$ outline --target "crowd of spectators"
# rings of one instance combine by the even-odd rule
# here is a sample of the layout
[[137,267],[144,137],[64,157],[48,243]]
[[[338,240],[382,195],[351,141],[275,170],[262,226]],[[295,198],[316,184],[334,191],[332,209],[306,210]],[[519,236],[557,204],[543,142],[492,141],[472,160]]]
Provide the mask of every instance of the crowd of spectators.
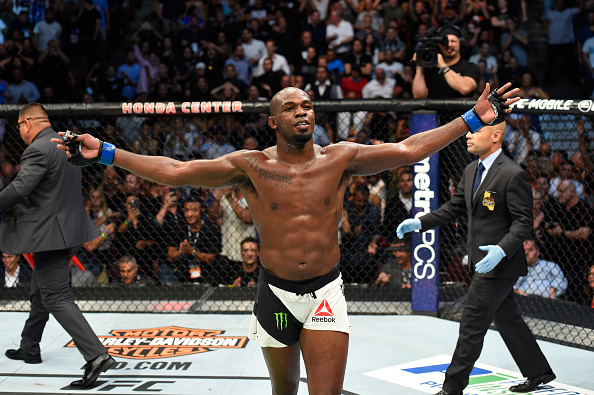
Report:
[[[270,98],[283,84],[304,87],[310,83],[318,98],[362,97],[362,88],[382,69],[386,75],[388,89],[372,91],[373,97],[412,98],[413,55],[418,48],[418,39],[434,27],[457,25],[463,27],[461,56],[480,67],[480,81],[470,95],[480,92],[484,82],[512,81],[519,87],[525,74],[529,74],[535,87],[539,85],[529,55],[531,49],[527,0],[516,1],[500,0],[325,0],[243,1],[157,0],[145,5],[152,7],[141,22],[133,19],[142,1],[90,0],[2,0],[0,15],[0,103],[23,103],[36,100],[47,103],[80,102],[86,92],[97,102],[142,101],[208,100],[214,98],[228,100],[247,99],[250,86],[255,86],[261,98]],[[590,0],[533,1],[543,8],[537,17],[547,40],[547,65],[542,84],[548,86],[560,72],[566,74],[578,86],[583,79],[586,96],[591,94],[594,40],[587,41],[594,36],[594,3]],[[315,81],[320,64],[328,70],[328,92]],[[350,79],[355,68],[364,82],[343,86],[343,79]]]
[[[236,1],[162,0],[149,2],[153,10],[133,30],[126,30],[139,3],[101,0],[8,2],[3,0],[0,16],[5,25],[0,44],[0,99],[7,103],[58,102],[268,100],[280,89],[292,85],[306,90],[313,100],[377,98],[442,97],[432,83],[419,90],[419,77],[449,83],[451,89],[444,98],[477,96],[488,82],[494,87],[511,80],[524,98],[547,98],[546,87],[553,77],[544,79],[541,88],[531,61],[527,1],[493,0],[330,0]],[[127,284],[139,276],[160,284],[204,282],[251,285],[258,277],[245,281],[224,274],[226,267],[246,267],[242,240],[258,240],[241,189],[171,188],[158,185],[111,167],[101,169],[93,167],[84,169],[87,209],[101,233],[78,252],[86,268],[84,275],[73,268],[73,285]],[[537,116],[518,115],[509,119],[506,141],[507,154],[525,168],[533,183],[535,208],[534,245],[542,261],[561,270],[564,277],[549,288],[518,285],[518,293],[582,300],[592,247],[593,173],[587,124],[574,124],[579,137],[579,151],[552,150]],[[398,223],[409,216],[412,205],[412,169],[405,168],[367,177],[353,177],[347,190],[339,233],[345,281],[366,284],[410,286],[410,272],[393,233]],[[158,117],[129,116],[103,120],[96,115],[67,120],[64,126],[75,132],[90,132],[120,147],[142,154],[163,155],[183,160],[198,158],[211,159],[239,149],[262,149],[274,143],[265,114],[248,113],[241,116],[209,115]],[[589,97],[594,49],[594,2],[590,0],[539,1],[538,20],[548,40],[548,77],[563,72],[587,88],[583,95]],[[315,143],[322,145],[347,140],[366,145],[400,141],[408,136],[409,114],[361,111],[316,114]],[[415,63],[418,38],[439,28],[457,47],[450,58],[463,63],[468,76],[463,89],[450,83],[450,65],[424,70]],[[6,145],[6,135],[0,150],[3,184],[15,175],[18,161],[13,147]],[[460,229],[445,230],[454,241]],[[112,61],[117,50],[122,53],[122,63]],[[458,180],[452,175],[453,188]]]

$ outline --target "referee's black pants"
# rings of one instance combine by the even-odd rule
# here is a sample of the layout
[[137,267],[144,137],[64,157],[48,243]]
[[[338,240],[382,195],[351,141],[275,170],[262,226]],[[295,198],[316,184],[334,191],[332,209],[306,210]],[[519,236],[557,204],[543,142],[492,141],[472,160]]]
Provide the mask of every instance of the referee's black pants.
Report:
[[447,370],[443,388],[447,393],[460,393],[468,384],[471,371],[482,350],[484,338],[492,321],[494,323],[524,377],[534,377],[549,371],[550,367],[544,355],[540,349],[533,334],[522,318],[514,298],[513,287],[518,278],[504,279],[479,277],[475,276],[470,285],[460,324],[458,340],[451,363]]
[[86,361],[91,360],[107,352],[99,340],[74,301],[70,286],[69,263],[75,248],[66,249],[33,253],[33,257],[35,266],[31,282],[30,293],[31,310],[21,335],[21,349],[29,354],[40,355],[40,342],[50,312],[71,337]]

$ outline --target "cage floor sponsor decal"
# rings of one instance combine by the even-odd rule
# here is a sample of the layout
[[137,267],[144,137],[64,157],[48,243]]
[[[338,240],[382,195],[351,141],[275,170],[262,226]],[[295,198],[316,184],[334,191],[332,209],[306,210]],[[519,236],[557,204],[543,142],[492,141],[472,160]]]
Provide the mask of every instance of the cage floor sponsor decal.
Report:
[[[159,327],[159,328],[112,330],[110,336],[97,336],[101,342],[112,356],[133,359],[148,359],[163,358],[196,354],[222,348],[233,348],[238,349],[246,347],[249,338],[240,336],[221,336],[225,332],[221,330],[209,330],[179,327],[175,326]],[[77,347],[72,340],[64,347]]]
[[[364,373],[365,375],[413,389],[426,393],[434,394],[440,390],[445,376],[445,372],[451,361],[451,356],[445,355],[439,355],[428,358]],[[523,383],[526,379],[519,373],[483,364],[477,362],[470,375],[469,384],[462,394],[467,395],[477,395],[512,394],[509,390],[510,386]],[[554,381],[540,387],[535,391],[530,394],[549,395],[594,395],[594,391],[578,388]]]

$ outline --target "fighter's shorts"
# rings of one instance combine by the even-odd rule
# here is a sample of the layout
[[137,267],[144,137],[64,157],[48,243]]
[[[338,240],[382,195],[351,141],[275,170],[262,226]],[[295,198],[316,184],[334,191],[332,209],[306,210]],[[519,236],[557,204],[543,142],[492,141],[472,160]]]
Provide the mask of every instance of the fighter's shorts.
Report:
[[264,269],[260,270],[257,294],[252,317],[249,338],[253,340],[257,338],[261,347],[284,347],[297,343],[302,328],[310,330],[326,330],[350,333],[350,325],[347,314],[347,308],[341,274],[338,267],[326,275],[299,282],[287,281],[274,276],[269,273]]

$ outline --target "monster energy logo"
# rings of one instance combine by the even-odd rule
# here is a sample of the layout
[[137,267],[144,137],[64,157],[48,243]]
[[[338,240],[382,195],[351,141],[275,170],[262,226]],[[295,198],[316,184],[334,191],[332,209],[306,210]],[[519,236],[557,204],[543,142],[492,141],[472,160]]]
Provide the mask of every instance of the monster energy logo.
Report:
[[279,331],[283,331],[287,326],[288,321],[287,320],[287,314],[282,312],[278,313],[275,313],[276,323],[277,328]]

